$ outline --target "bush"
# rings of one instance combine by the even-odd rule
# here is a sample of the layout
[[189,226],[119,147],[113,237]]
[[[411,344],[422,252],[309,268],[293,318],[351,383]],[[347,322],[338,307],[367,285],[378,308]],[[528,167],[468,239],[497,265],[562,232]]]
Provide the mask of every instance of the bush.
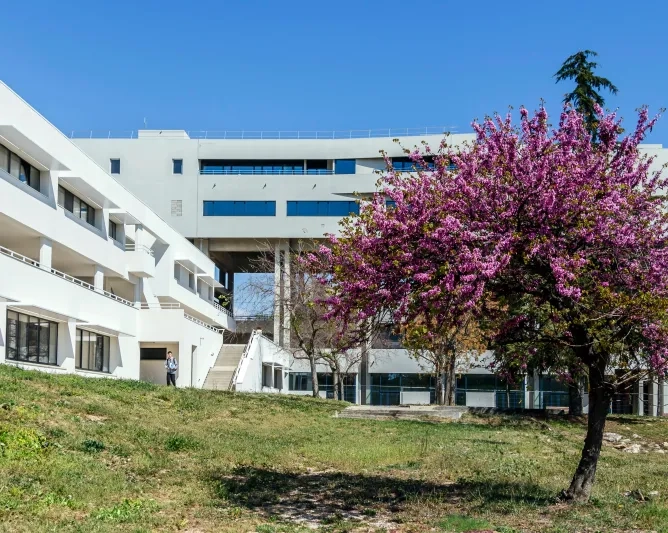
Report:
[[92,439],[87,439],[82,442],[82,450],[87,453],[99,453],[105,449],[105,444],[99,441]]
[[176,452],[180,451],[197,449],[200,445],[198,441],[194,438],[188,435],[181,435],[175,434],[167,438],[165,444],[165,449],[168,451],[172,451]]

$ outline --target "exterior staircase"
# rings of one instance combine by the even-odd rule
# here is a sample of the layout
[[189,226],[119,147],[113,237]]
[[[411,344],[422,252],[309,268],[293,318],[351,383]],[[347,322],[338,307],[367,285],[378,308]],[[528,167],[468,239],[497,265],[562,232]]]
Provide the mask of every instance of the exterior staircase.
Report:
[[222,346],[214,365],[209,371],[203,385],[203,389],[225,390],[229,390],[232,378],[246,346],[243,344],[228,344]]

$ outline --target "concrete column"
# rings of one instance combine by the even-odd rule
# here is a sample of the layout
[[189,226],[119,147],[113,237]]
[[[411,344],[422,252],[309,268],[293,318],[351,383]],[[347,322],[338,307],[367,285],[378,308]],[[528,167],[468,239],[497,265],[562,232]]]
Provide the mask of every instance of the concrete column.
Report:
[[104,290],[104,272],[101,266],[95,264],[94,269],[94,282],[93,284],[96,291],[101,292]]
[[281,323],[281,290],[280,292],[281,284],[281,253],[280,244],[278,241],[274,247],[274,333],[274,343],[280,345]]
[[197,238],[198,239],[194,239],[194,245],[207,256],[209,255],[209,239],[205,239]]
[[283,346],[288,347],[290,346],[290,318],[289,307],[291,276],[291,270],[290,265],[291,261],[289,243],[287,243],[283,255],[284,274],[282,281],[283,285],[282,289],[283,293],[283,311],[284,315],[283,322]]
[[658,410],[658,383],[655,376],[651,381],[650,384],[651,389],[650,390],[649,400],[650,408],[649,412],[650,416],[657,416]]
[[57,353],[57,365],[68,372],[74,372],[77,362],[78,355],[76,352],[76,321],[68,321],[70,322],[58,323]]
[[58,196],[58,171],[40,171],[40,192],[49,199],[50,205],[54,206],[57,204]]
[[140,309],[141,305],[141,297],[143,293],[143,278],[139,277],[136,282],[134,286],[134,306]]
[[52,267],[52,241],[45,237],[39,237],[39,258],[40,268],[49,271]]
[[528,409],[532,408],[534,395],[534,391],[528,389],[533,386],[533,376],[526,375],[524,379],[524,387],[525,391],[524,404],[524,409]]
[[633,414],[640,416],[644,415],[644,405],[643,400],[644,384],[644,380],[639,380],[634,386],[635,393],[633,397],[634,401]]
[[665,378],[659,382],[659,389],[660,393],[659,406],[660,407],[659,416],[666,416],[668,413],[668,379]]

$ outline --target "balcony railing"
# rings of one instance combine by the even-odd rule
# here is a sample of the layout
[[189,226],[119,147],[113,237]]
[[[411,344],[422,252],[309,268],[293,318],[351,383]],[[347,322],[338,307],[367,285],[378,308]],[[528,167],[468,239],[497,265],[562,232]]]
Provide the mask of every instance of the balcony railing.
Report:
[[[446,131],[451,133],[457,130],[456,126],[436,126],[434,127],[369,129],[357,130],[319,131],[247,131],[243,130],[221,131],[185,131],[190,139],[346,139],[369,138],[388,138],[433,135],[443,135]],[[88,130],[71,131],[70,138],[111,139],[131,139],[138,138],[138,131]],[[161,135],[157,138],[173,137],[184,138],[176,132],[171,134]]]
[[278,169],[274,170],[264,169],[231,169],[209,168],[209,169],[200,169],[200,175],[330,175],[334,174],[334,171],[329,169]]
[[184,313],[184,317],[189,320],[199,325],[217,333],[221,334],[224,330],[224,328],[218,328],[206,323],[201,320],[186,313]]
[[223,307],[219,304],[216,302],[210,302],[216,310],[217,310],[231,317],[232,315],[231,311]]
[[88,283],[53,268],[45,269],[42,268],[39,262],[8,249],[0,246],[0,253],[46,272],[48,272],[60,278],[79,286],[94,292],[105,296],[111,299],[128,306],[133,307],[133,303],[108,291],[94,288],[94,285]]
[[146,253],[151,256],[154,256],[154,251],[150,248],[145,245],[141,244],[131,243],[126,243],[125,246],[125,250],[128,251],[140,251]]

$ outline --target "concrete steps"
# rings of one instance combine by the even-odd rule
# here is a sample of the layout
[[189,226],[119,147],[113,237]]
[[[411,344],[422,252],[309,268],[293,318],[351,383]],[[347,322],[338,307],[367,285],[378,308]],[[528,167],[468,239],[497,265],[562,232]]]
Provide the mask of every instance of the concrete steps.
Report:
[[354,405],[347,408],[335,415],[340,418],[347,418],[381,420],[418,420],[447,419],[460,419],[462,415],[468,411],[467,407],[451,406],[378,406]]
[[223,345],[218,355],[214,366],[210,369],[203,385],[203,389],[224,390],[228,390],[235,371],[238,365],[246,345],[240,344]]

